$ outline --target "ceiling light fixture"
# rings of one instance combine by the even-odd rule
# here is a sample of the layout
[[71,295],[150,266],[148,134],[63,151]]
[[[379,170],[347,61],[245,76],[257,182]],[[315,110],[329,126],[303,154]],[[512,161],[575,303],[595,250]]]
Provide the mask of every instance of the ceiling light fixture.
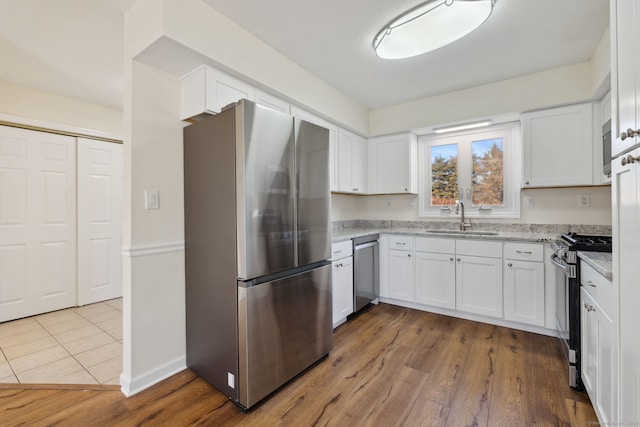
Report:
[[429,0],[399,16],[383,28],[374,39],[373,46],[378,56],[384,59],[400,59],[415,56],[432,51],[460,39],[478,27],[487,20],[491,13],[496,0]]
[[472,129],[482,127],[488,126],[492,124],[492,121],[488,120],[484,120],[484,121],[455,125],[441,128],[437,128],[432,131],[437,134],[452,132],[462,130]]

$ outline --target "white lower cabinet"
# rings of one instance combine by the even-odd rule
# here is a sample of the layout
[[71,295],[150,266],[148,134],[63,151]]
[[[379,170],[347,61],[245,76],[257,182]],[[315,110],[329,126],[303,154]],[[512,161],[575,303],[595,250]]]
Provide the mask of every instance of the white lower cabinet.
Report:
[[415,302],[417,303],[447,308],[451,309],[455,309],[456,268],[455,259],[453,254],[443,254],[424,252],[416,252],[415,260],[416,266],[416,277]]
[[580,303],[581,311],[581,375],[586,390],[590,398],[599,421],[601,425],[607,425],[613,422],[614,405],[617,400],[617,389],[614,381],[617,371],[613,321],[605,309],[610,305],[611,283],[587,266],[581,265],[581,299]]
[[415,302],[422,304],[452,309],[456,309],[456,274],[455,251],[455,240],[449,239],[416,237],[416,253]]
[[344,322],[349,314],[353,313],[353,267],[352,244],[351,240],[335,243],[332,246],[332,318],[334,328]]
[[390,280],[389,287],[390,289],[389,296],[394,299],[410,302],[414,302],[414,259],[412,250],[389,250],[389,272]]
[[504,290],[504,319],[532,325],[544,327],[545,323],[545,295],[543,246],[538,244],[516,243],[505,243]]
[[493,317],[502,317],[502,259],[476,256],[462,255],[456,257],[456,308],[461,311]]

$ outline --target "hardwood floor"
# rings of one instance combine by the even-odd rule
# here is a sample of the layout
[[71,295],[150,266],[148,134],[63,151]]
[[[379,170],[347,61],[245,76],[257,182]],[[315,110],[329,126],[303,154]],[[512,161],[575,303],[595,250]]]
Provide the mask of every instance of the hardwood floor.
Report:
[[124,426],[147,425],[184,426],[188,425],[307,426],[514,426],[547,425],[586,426],[595,424],[597,420],[587,396],[568,388],[561,352],[555,338],[388,305],[380,304],[369,309],[337,329],[334,336],[334,349],[328,357],[246,414],[188,369],[128,399],[112,386],[76,388],[49,386],[25,388],[19,385],[1,385],[0,390],[0,425]]

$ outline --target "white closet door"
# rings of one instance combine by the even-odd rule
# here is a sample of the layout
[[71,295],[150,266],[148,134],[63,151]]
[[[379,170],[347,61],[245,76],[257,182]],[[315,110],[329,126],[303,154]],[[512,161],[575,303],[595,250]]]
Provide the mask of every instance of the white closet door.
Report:
[[122,239],[121,206],[123,187],[123,148],[121,144],[78,138],[78,306],[115,298],[122,297],[122,257],[121,253]]
[[0,322],[74,306],[76,302],[76,139],[71,137],[9,127],[0,126]]

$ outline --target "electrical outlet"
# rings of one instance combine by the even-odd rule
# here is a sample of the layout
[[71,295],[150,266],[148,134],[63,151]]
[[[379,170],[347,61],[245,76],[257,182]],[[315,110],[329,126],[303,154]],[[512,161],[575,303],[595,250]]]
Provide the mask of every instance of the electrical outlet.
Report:
[[586,208],[590,206],[590,196],[588,195],[579,195],[578,198],[578,206],[581,208]]
[[523,207],[526,208],[533,208],[533,196],[527,195],[525,195],[523,199]]
[[386,206],[389,207],[391,207],[391,200],[387,200],[386,202]]

